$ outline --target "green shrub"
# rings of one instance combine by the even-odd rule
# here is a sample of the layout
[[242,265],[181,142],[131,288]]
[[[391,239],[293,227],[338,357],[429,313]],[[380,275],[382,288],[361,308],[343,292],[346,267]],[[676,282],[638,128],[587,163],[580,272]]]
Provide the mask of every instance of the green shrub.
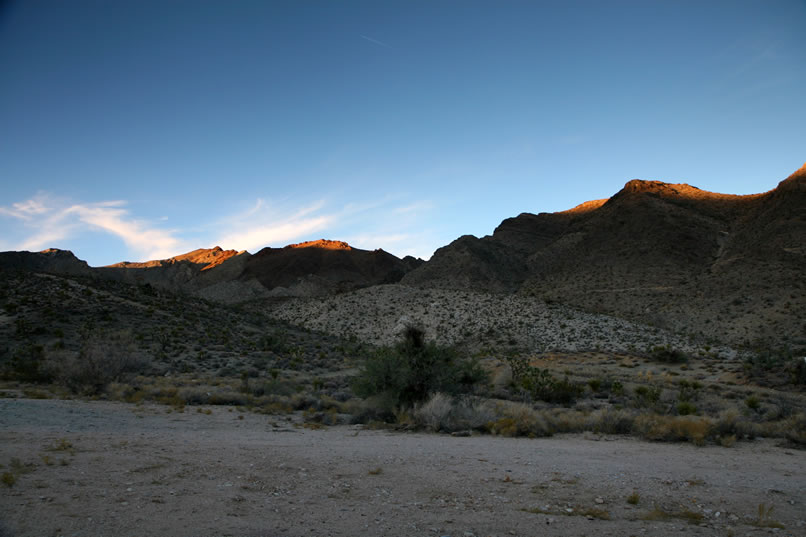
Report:
[[408,408],[427,399],[430,394],[437,392],[449,394],[466,393],[471,391],[475,385],[486,382],[487,374],[476,361],[469,359],[460,359],[455,350],[439,347],[432,343],[425,343],[423,330],[413,327],[408,327],[403,334],[403,341],[396,346],[380,348],[367,357],[359,374],[353,382],[353,390],[359,397],[367,398],[380,396],[379,400],[387,410],[399,406]]
[[652,348],[649,353],[651,360],[666,363],[674,363],[676,364],[688,362],[689,358],[687,354],[677,349],[674,349],[664,345],[665,346],[657,346]]
[[53,380],[53,371],[45,359],[45,351],[42,345],[29,344],[19,348],[15,351],[11,359],[5,368],[3,376],[10,380],[16,380],[24,382],[41,383],[46,383]]
[[16,479],[14,475],[12,473],[8,472],[4,472],[1,479],[0,477],[0,479],[5,486],[11,487],[16,483]]
[[530,365],[527,360],[513,357],[507,359],[513,372],[513,380],[516,386],[524,390],[525,394],[534,400],[540,400],[548,402],[569,405],[584,393],[584,384],[571,381],[567,376],[560,380],[553,377],[548,370],[535,367]]
[[636,401],[636,405],[640,407],[652,407],[656,405],[660,399],[662,389],[658,386],[654,386],[650,387],[646,386],[639,386],[635,388],[634,393]]
[[702,386],[699,382],[682,379],[678,384],[678,402],[690,402],[696,400],[699,395],[699,391]]

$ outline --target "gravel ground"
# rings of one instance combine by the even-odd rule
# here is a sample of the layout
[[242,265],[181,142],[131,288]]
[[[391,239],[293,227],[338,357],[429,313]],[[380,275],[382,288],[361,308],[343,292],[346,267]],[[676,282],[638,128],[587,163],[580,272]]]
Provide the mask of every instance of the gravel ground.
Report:
[[[806,535],[804,496],[806,492],[806,452],[779,447],[771,439],[742,442],[731,448],[651,443],[619,437],[572,435],[541,439],[515,439],[485,436],[464,437],[365,430],[353,425],[312,430],[299,427],[288,418],[244,413],[229,407],[213,407],[210,415],[189,407],[183,414],[158,406],[83,401],[0,399],[0,471],[15,478],[12,486],[0,485],[0,536],[130,536],[153,535],[192,536],[344,536],[365,535],[438,536],[727,535]],[[774,509],[765,520],[782,523],[784,530],[757,526],[759,505]],[[645,520],[655,507],[672,516],[665,520]],[[633,491],[640,497],[636,506],[626,501]]]

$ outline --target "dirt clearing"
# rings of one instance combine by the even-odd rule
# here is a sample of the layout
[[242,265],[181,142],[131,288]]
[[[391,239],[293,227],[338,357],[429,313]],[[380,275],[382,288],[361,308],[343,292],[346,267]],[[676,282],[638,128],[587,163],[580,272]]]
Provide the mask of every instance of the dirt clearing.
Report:
[[3,483],[0,487],[0,535],[19,536],[244,536],[377,535],[394,536],[665,535],[806,535],[806,452],[778,446],[779,441],[759,439],[729,447],[659,444],[613,436],[572,435],[541,439],[438,435],[365,430],[356,425],[310,430],[283,418],[242,412],[230,407],[194,408],[179,413],[162,406],[80,401],[0,399],[0,460]]

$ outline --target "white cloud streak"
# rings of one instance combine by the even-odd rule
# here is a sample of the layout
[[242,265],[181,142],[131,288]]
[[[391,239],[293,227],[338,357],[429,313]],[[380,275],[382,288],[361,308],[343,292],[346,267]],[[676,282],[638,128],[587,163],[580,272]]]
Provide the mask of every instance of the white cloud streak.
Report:
[[392,47],[388,44],[378,40],[365,35],[360,35],[360,37],[374,44],[387,48],[391,49],[394,47]]
[[15,203],[10,207],[0,207],[0,215],[8,216],[23,223],[31,232],[14,247],[19,250],[41,250],[46,248],[59,246],[59,242],[88,230],[107,232],[118,237],[141,259],[158,259],[176,255],[182,246],[182,242],[174,236],[174,232],[153,227],[148,222],[132,219],[125,208],[126,202],[119,200],[85,204],[76,204],[68,205],[58,200],[50,199],[46,194],[40,193],[26,201]]
[[319,201],[291,212],[283,211],[272,206],[262,199],[258,199],[253,208],[242,214],[227,218],[217,224],[219,231],[215,243],[223,247],[254,252],[267,246],[281,246],[299,239],[309,238],[312,233],[323,231],[336,222],[336,215],[318,214],[325,206],[325,201]]
[[[290,243],[321,238],[349,241],[355,247],[366,249],[382,248],[400,256],[410,254],[422,257],[429,257],[433,239],[421,231],[423,214],[435,208],[429,200],[422,200],[397,203],[390,199],[348,203],[338,208],[322,199],[297,207],[258,198],[244,209],[199,228],[195,226],[166,229],[166,220],[145,221],[132,216],[125,200],[117,200],[87,203],[71,203],[40,193],[30,199],[0,207],[0,219],[5,217],[16,222],[23,233],[5,234],[2,244],[12,249],[36,251],[51,247],[69,248],[70,240],[88,232],[107,233],[121,240],[129,250],[128,259],[139,261],[168,258],[201,247],[217,245],[228,249],[247,250],[253,253],[267,246],[280,247]],[[90,253],[76,252],[80,257]],[[112,263],[120,260],[106,260]]]

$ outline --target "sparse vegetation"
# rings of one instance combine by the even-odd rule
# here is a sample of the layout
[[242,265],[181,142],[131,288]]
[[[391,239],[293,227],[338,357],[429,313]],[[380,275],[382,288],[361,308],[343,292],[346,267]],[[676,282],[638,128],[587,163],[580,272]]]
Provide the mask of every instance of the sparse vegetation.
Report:
[[[748,370],[720,357],[731,352],[713,342],[688,345],[656,328],[639,333],[634,326],[611,319],[605,321],[557,304],[547,305],[519,296],[502,297],[438,290],[405,291],[389,286],[321,300],[330,317],[352,322],[340,328],[341,338],[271,319],[258,304],[226,307],[190,297],[179,297],[153,287],[10,272],[2,299],[10,319],[7,347],[0,349],[0,370],[5,381],[2,397],[48,398],[74,394],[134,403],[158,402],[179,413],[189,405],[231,405],[266,414],[294,414],[311,426],[380,421],[399,427],[450,433],[538,437],[563,432],[634,435],[654,441],[683,441],[728,446],[760,436],[786,438],[792,446],[806,445],[802,400],[796,393],[781,391],[772,397],[756,384],[740,387],[730,377]],[[413,329],[396,345],[375,348],[370,342],[384,341],[379,322],[364,325],[345,309],[363,315],[365,299],[378,300],[378,311],[434,312],[440,323],[438,330]],[[765,386],[776,373],[793,386],[804,366],[789,353],[754,353],[751,367],[762,371]],[[550,352],[530,354],[523,349],[561,344],[551,334],[588,342],[596,351],[570,353]],[[623,353],[612,353],[602,338],[618,332]],[[469,317],[457,306],[464,301],[488,313]],[[302,302],[286,301],[273,311],[303,311]],[[460,333],[464,348],[444,345],[451,333]],[[504,303],[520,312],[518,320],[505,322]],[[557,323],[555,331],[541,329],[549,319]],[[71,310],[70,318],[59,314],[63,304]]]
[[783,529],[786,527],[779,522],[771,518],[771,515],[774,509],[774,505],[767,506],[764,502],[758,505],[758,512],[756,520],[751,523],[755,526],[763,528],[772,528]]
[[0,479],[4,485],[8,487],[12,487],[16,483],[16,479],[14,475],[10,472],[3,472],[2,477],[0,477]]
[[653,510],[641,517],[643,520],[652,521],[665,521],[673,519],[678,519],[683,520],[691,524],[698,524],[702,521],[704,517],[702,513],[695,512],[688,509],[684,509],[677,511],[667,511],[656,505]]
[[649,355],[652,360],[664,363],[677,364],[685,363],[689,361],[688,355],[682,351],[678,349],[671,348],[667,345],[659,345],[661,346],[656,346],[651,349]]

